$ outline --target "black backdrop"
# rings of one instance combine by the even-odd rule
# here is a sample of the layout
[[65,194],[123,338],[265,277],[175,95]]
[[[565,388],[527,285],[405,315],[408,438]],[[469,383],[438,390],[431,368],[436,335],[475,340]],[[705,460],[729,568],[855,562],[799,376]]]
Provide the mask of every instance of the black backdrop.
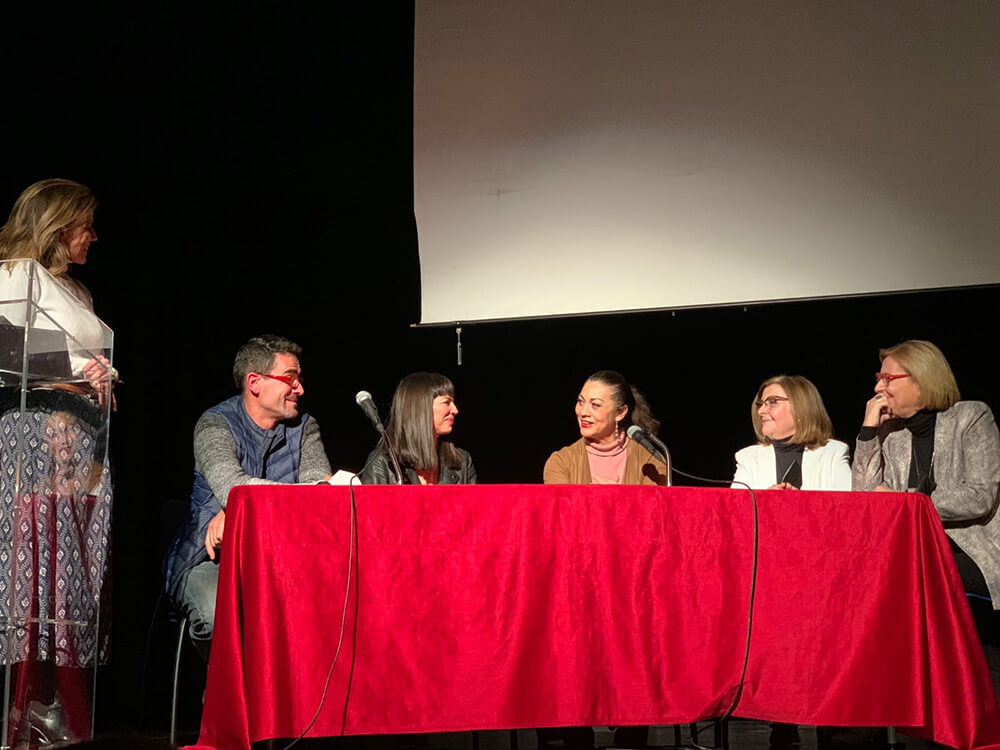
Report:
[[[369,389],[385,412],[395,383],[406,372],[429,368],[452,376],[458,390],[457,442],[471,451],[483,482],[537,482],[547,453],[576,439],[572,402],[586,374],[600,368],[617,368],[647,392],[679,469],[714,477],[731,477],[733,450],[752,441],[748,405],[761,379],[779,372],[805,374],[821,388],[839,437],[852,440],[878,367],[877,348],[914,337],[935,340],[950,358],[965,396],[1000,405],[994,320],[1000,293],[993,288],[723,309],[648,313],[465,326],[463,366],[456,366],[454,329],[411,329],[419,314],[419,271],[412,201],[412,8],[408,2],[388,5],[259,3],[187,10],[108,3],[72,14],[64,9],[9,26],[3,51],[4,93],[0,210],[7,211],[22,188],[38,179],[62,175],[89,184],[103,201],[96,218],[100,239],[77,274],[93,292],[98,313],[116,332],[116,362],[125,379],[111,431],[116,482],[114,549],[114,659],[102,677],[100,721],[104,729],[162,724],[164,714],[148,712],[141,690],[144,646],[160,584],[160,506],[169,498],[185,498],[190,487],[192,427],[200,412],[234,392],[229,369],[235,349],[251,335],[275,331],[304,345],[308,410],[319,418],[332,464],[357,471],[376,437],[352,400],[357,389]],[[616,297],[627,307],[628,289],[607,287],[598,268],[569,268],[583,295]],[[163,656],[170,641],[154,630],[153,651]],[[148,680],[163,683],[169,675],[156,669]]]

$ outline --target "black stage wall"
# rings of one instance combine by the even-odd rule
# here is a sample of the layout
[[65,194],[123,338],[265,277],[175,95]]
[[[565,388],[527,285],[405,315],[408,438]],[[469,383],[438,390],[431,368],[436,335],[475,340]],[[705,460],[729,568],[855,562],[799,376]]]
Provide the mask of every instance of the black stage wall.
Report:
[[[169,498],[184,498],[190,487],[192,427],[200,412],[233,393],[230,369],[235,348],[256,332],[281,332],[304,345],[308,410],[319,418],[332,464],[357,471],[376,437],[352,399],[358,389],[369,389],[385,411],[397,378],[418,368],[442,371],[456,381],[460,409],[455,441],[472,452],[483,482],[537,482],[549,452],[576,439],[573,402],[585,375],[598,368],[618,368],[647,392],[679,469],[714,477],[731,477],[733,450],[752,441],[748,406],[761,379],[782,371],[811,377],[823,393],[839,437],[851,441],[871,391],[879,347],[917,336],[937,341],[951,361],[965,396],[1000,407],[995,329],[997,288],[773,305],[465,326],[463,366],[456,366],[453,329],[411,329],[419,311],[419,277],[412,203],[412,8],[406,3],[364,9],[352,4],[245,4],[188,13],[175,6],[156,11],[120,3],[38,17],[6,29],[0,201],[4,216],[23,187],[38,179],[61,175],[89,184],[103,201],[96,220],[100,239],[78,276],[91,288],[99,315],[116,331],[116,362],[125,379],[111,433],[116,489],[114,553],[114,656],[102,679],[100,723],[106,729],[165,725],[165,704],[151,712],[139,687],[147,632],[159,589],[160,506]],[[615,297],[627,307],[629,290],[603,285],[600,269],[571,269],[582,295]],[[170,649],[168,632],[157,628],[152,644],[160,656]],[[170,676],[158,666],[148,680],[164,684]]]

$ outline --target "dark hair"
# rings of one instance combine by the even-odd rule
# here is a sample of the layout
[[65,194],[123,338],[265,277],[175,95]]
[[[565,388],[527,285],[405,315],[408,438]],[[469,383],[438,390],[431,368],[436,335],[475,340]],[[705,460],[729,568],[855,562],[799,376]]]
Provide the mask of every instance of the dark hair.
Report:
[[261,335],[252,338],[238,350],[234,361],[233,372],[234,381],[239,392],[243,392],[247,375],[252,372],[267,373],[274,366],[275,354],[289,354],[301,359],[302,351],[301,347],[288,339],[274,335]]
[[460,468],[462,461],[458,450],[445,435],[435,441],[433,415],[433,400],[440,395],[454,396],[454,386],[448,378],[437,373],[417,372],[405,376],[398,385],[394,394],[386,430],[397,452],[401,464],[421,471],[434,471],[442,465],[449,468]]
[[630,385],[621,373],[610,370],[601,370],[590,375],[587,380],[601,383],[609,387],[617,407],[627,406],[628,410],[625,416],[621,421],[620,427],[624,432],[631,424],[635,424],[654,435],[658,433],[660,423],[654,416],[648,403],[642,393],[636,388]]

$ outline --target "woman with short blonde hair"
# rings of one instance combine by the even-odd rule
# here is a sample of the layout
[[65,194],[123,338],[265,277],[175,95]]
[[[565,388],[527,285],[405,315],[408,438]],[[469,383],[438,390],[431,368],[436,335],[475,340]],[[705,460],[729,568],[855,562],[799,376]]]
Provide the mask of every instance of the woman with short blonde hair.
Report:
[[756,436],[762,445],[770,445],[771,439],[762,432],[762,420],[760,409],[763,391],[770,385],[779,385],[788,397],[795,424],[795,432],[789,441],[796,444],[802,444],[809,448],[816,448],[825,445],[833,436],[832,424],[819,393],[815,386],[807,379],[801,376],[781,374],[767,379],[760,386],[755,397],[751,403],[751,415]]
[[991,598],[994,609],[1000,609],[1000,516],[997,512],[1000,486],[1000,435],[991,410],[984,402],[962,400],[952,371],[942,351],[930,341],[909,340],[880,351],[881,367],[876,375],[875,394],[867,403],[853,463],[853,486],[856,491],[916,491],[929,495],[945,526],[967,591]]
[[816,386],[803,376],[782,374],[768,378],[759,386],[751,405],[751,417],[758,444],[746,447],[736,453],[736,470],[732,486],[748,485],[755,489],[850,490],[851,482],[848,445],[833,439],[832,424]]
[[884,362],[890,356],[907,371],[920,389],[922,408],[944,411],[962,399],[956,380],[948,362],[939,348],[931,342],[922,340],[909,340],[888,348],[880,349],[880,361]]
[[[766,379],[758,388],[751,404],[751,418],[758,443],[741,449],[735,454],[736,468],[732,487],[747,485],[754,489],[851,490],[851,471],[847,444],[833,439],[832,424],[820,395],[814,384],[803,376],[780,374]],[[800,743],[798,728],[794,724],[771,723],[770,747],[794,747]]]

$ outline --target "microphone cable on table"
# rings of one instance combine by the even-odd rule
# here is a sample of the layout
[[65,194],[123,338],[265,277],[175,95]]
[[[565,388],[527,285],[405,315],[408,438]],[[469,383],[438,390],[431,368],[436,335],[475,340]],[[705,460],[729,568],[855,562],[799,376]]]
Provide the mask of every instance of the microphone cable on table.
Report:
[[[357,535],[357,510],[353,483],[357,476],[351,478],[348,484],[350,495],[349,550],[344,602],[337,646],[333,659],[326,676],[320,700],[313,718],[297,737],[282,749],[288,750],[298,743],[310,731],[317,721],[324,706],[331,678],[341,651],[346,629],[346,623],[354,562],[355,542]],[[344,712],[346,716],[347,701],[349,696],[349,688],[345,694]],[[343,724],[340,732],[343,734]]]
[[[755,604],[759,550],[759,518],[757,501],[754,489],[744,482],[732,480],[723,480],[713,479],[687,473],[671,466],[672,471],[686,478],[706,483],[730,486],[734,484],[744,486],[749,492],[752,500],[753,520],[753,548],[747,624],[743,662],[735,694],[732,703],[723,715],[713,720],[720,722],[730,718],[738,705],[744,688],[748,665]],[[692,740],[693,746],[699,750],[711,750],[695,742],[699,732],[695,731]]]

